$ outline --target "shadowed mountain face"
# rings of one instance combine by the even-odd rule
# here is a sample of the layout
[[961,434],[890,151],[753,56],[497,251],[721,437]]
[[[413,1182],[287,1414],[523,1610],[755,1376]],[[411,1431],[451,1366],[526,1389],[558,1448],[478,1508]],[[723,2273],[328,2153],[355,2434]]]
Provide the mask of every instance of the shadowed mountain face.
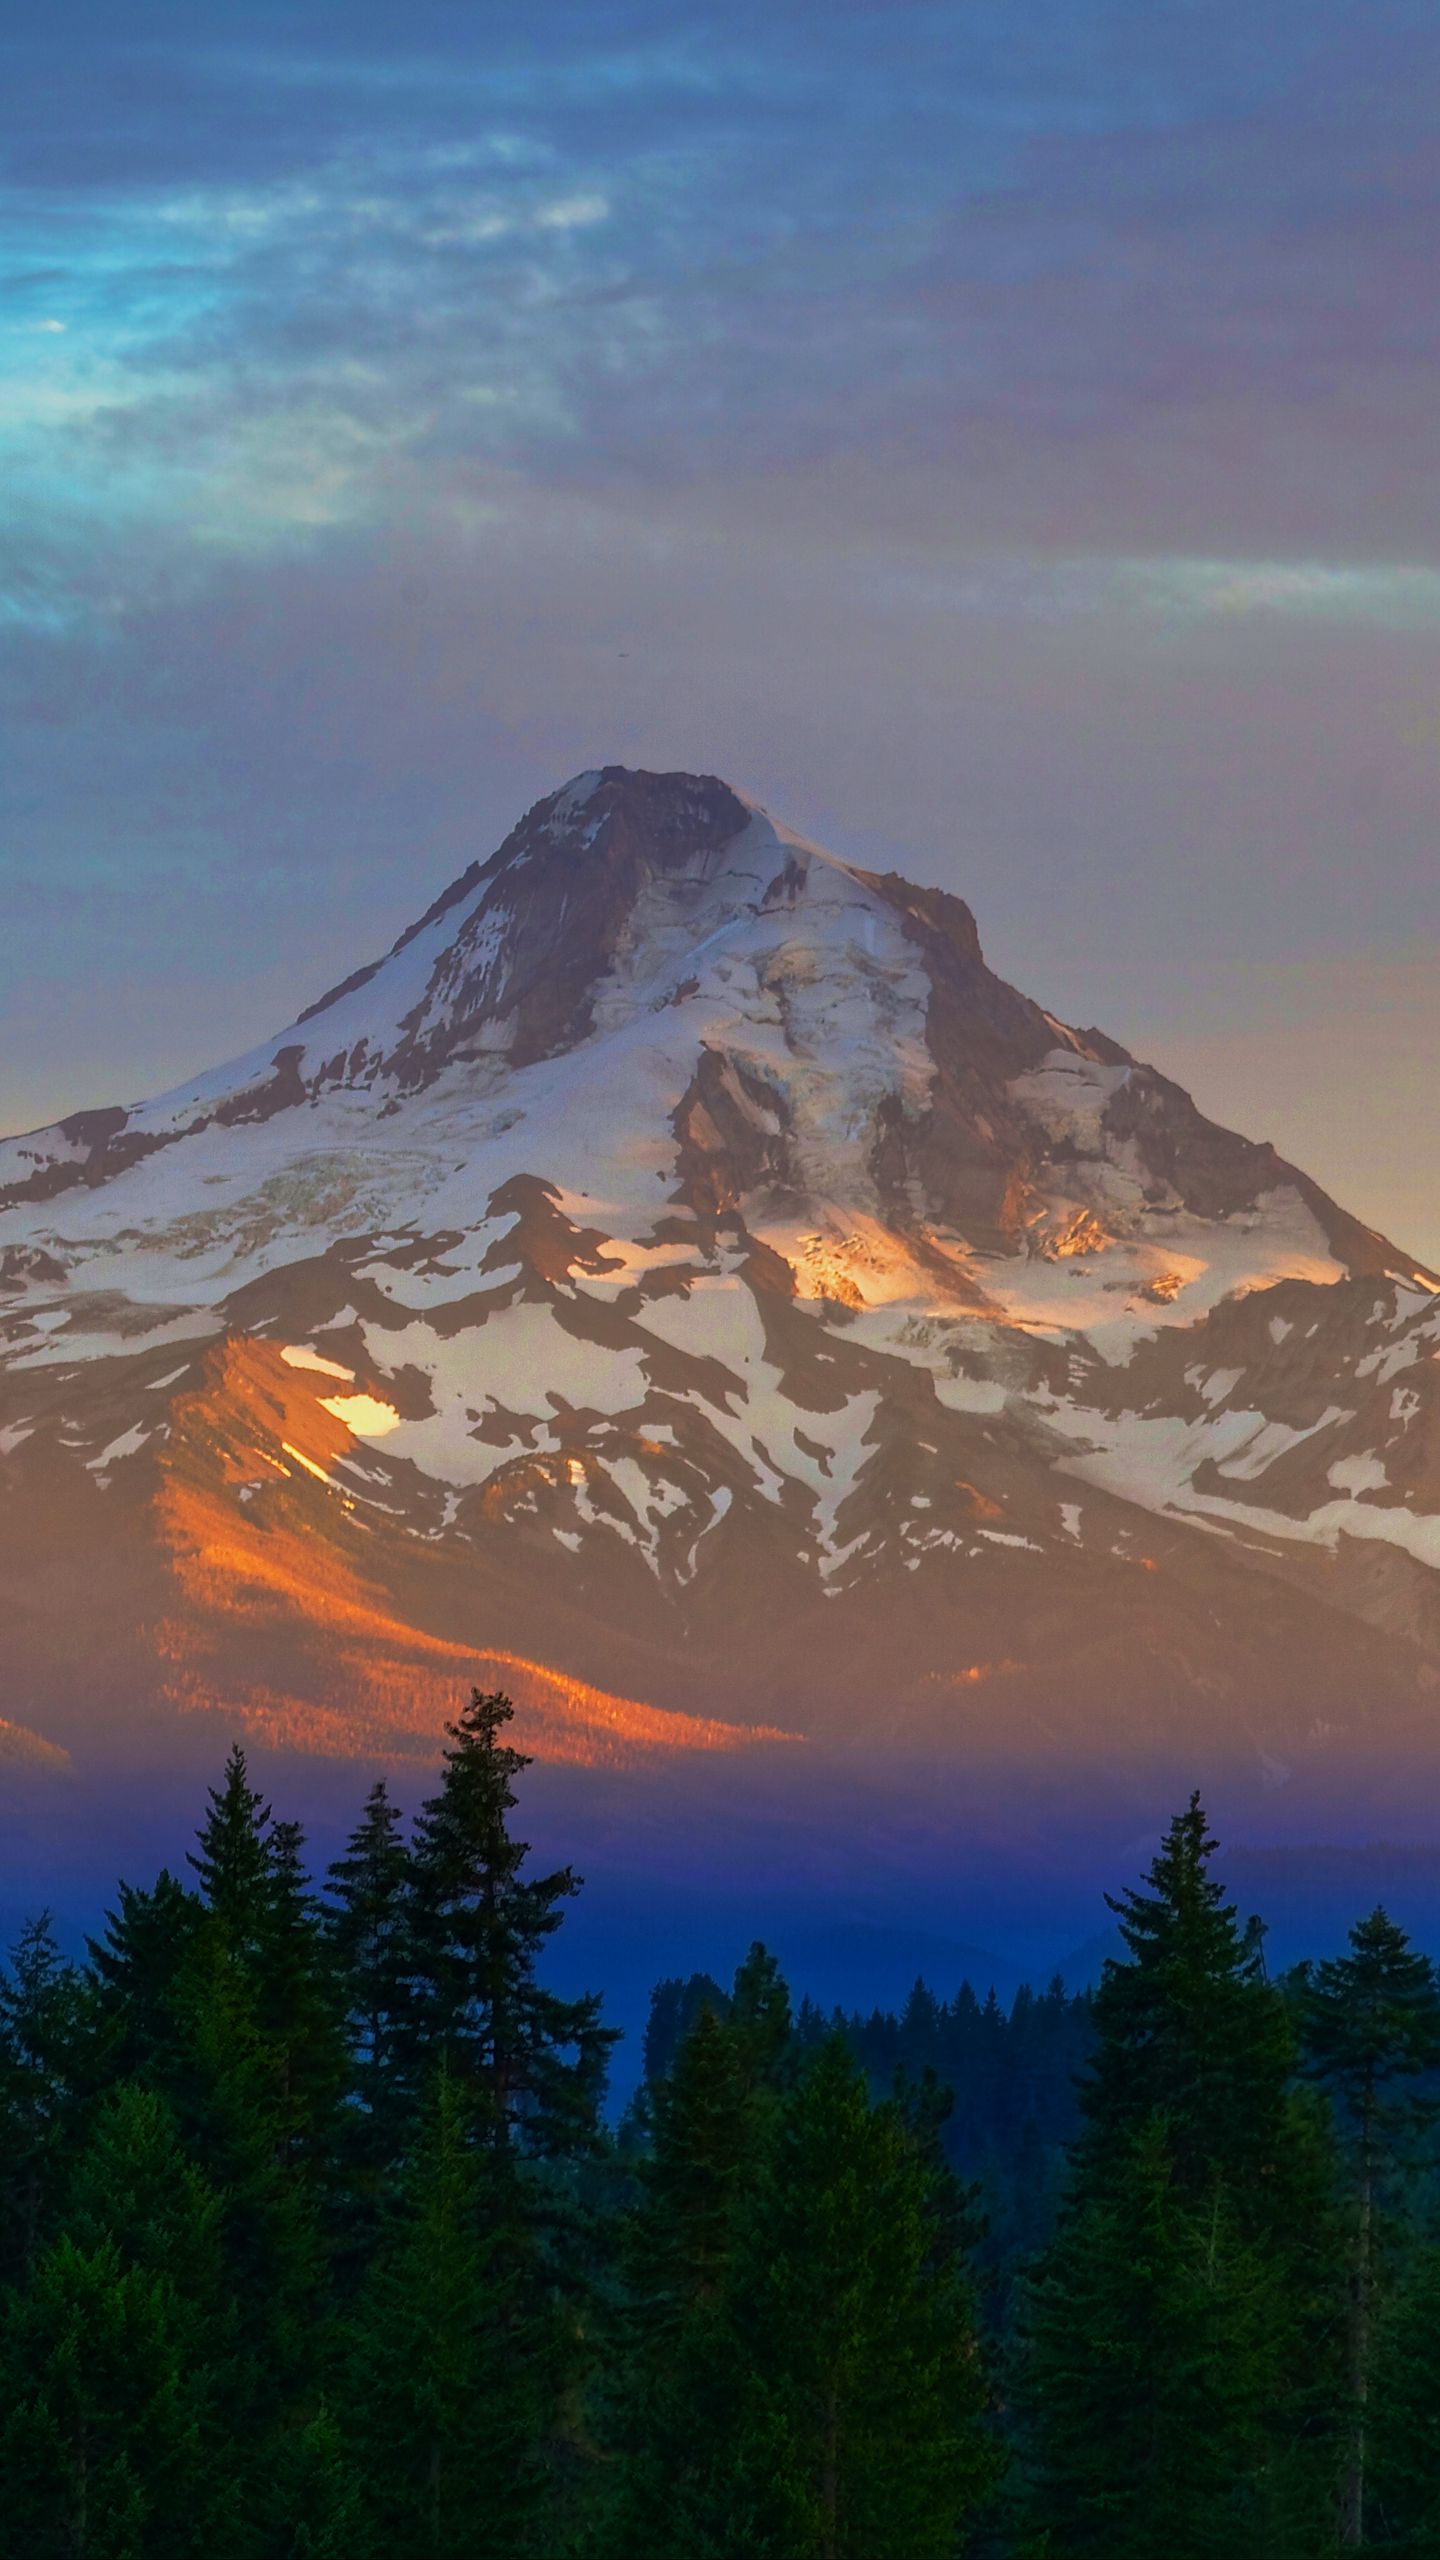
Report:
[[1182,1091],[1098,1032],[1073,1030],[991,975],[962,902],[833,861],[712,778],[604,769],[545,799],[398,942],[253,1055],[143,1107],[96,1110],[0,1147],[0,1501],[13,1766],[121,1762],[219,1707],[266,1743],[336,1756],[430,1756],[440,1716],[471,1677],[511,1687],[542,1759],[690,1772],[795,1798],[814,1768],[864,1775],[883,1751],[976,1799],[1141,1802],[1208,1772],[1298,1798],[1396,1802],[1440,1757],[1440,1297],[1434,1280],[1273,1152],[1205,1121]]

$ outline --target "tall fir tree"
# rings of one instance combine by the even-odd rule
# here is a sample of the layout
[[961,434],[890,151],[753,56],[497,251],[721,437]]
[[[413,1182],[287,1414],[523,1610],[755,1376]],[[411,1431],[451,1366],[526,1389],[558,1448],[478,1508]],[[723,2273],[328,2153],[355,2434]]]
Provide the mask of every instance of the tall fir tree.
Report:
[[[279,2440],[254,2503],[254,2524],[243,2545],[246,2560],[263,2553],[263,2560],[391,2560],[391,2554],[378,2552],[370,2531],[361,2468],[339,2414],[323,2399]],[[209,2550],[204,2560],[219,2560]]]
[[165,2451],[152,2491],[147,2446],[139,2440],[130,2448],[130,2468],[147,2492],[147,2551],[185,2553],[192,2535],[211,2560],[248,2560],[252,2546],[245,2519],[248,2466],[234,2438],[245,2378],[237,2356],[238,2326],[225,2263],[223,2201],[187,2157],[167,2102],[154,2090],[120,2082],[100,2103],[70,2179],[61,2218],[63,2238],[94,2267],[111,2251],[122,2277],[149,2279],[179,2371],[170,2416],[187,2449],[183,2512],[165,2513],[176,2492]]
[[124,2266],[113,2240],[86,2251],[62,2235],[41,2254],[28,2287],[8,2296],[0,2322],[0,2478],[3,2482],[5,2547],[28,2560],[188,2560],[201,2478],[200,2450],[171,2289],[164,2279]]
[[76,2129],[77,2101],[90,2061],[91,2025],[84,1985],[77,1969],[62,1956],[48,1912],[26,1924],[0,1977],[0,2282],[24,2282],[46,2235]]
[[1314,1967],[1303,1994],[1304,2036],[1310,2068],[1335,2101],[1350,2194],[1351,2235],[1348,2320],[1349,2441],[1343,2488],[1343,2542],[1348,2549],[1365,2543],[1367,2445],[1380,2277],[1393,2220],[1401,2208],[1407,2172],[1416,2172],[1415,2135],[1436,2116],[1435,2098],[1422,2081],[1440,2067],[1440,1991],[1432,1962],[1411,1945],[1405,1933],[1379,1907],[1351,1930],[1346,1954]]
[[729,1997],[710,1974],[697,1972],[687,1977],[673,1977],[659,1982],[652,1993],[643,2043],[643,2074],[646,2087],[658,2084],[672,2070],[680,2045],[702,2008],[709,2008],[721,2020],[729,2015]]
[[[1179,2473],[1168,2478],[1156,2446],[1204,2440],[1212,2409],[1244,2512],[1219,2511],[1219,2531],[1247,2542],[1256,2560],[1322,2545],[1332,2495],[1336,2390],[1331,2161],[1313,2103],[1294,2092],[1295,2038],[1283,1997],[1265,1978],[1257,1934],[1243,1926],[1210,1867],[1215,1847],[1197,1796],[1168,1829],[1145,1883],[1113,1901],[1127,1959],[1108,1961],[1092,2006],[1097,2045],[1081,2091],[1084,2121],[1056,2234],[1040,2263],[1026,2310],[1020,2394],[1027,2421],[1031,2513],[1062,2548],[1139,2556],[1161,2535],[1176,2554],[1211,2552],[1218,2516],[1208,2495],[1187,2509]],[[1143,2201],[1154,2241],[1149,2256],[1134,2257],[1125,2236]],[[1147,2389],[1135,2394],[1125,2380],[1130,2355],[1144,2357]],[[1074,2326],[1085,2304],[1096,2325],[1078,2354]],[[1192,2300],[1193,2318],[1176,2320],[1173,2299]]]
[[107,2082],[138,2077],[162,2085],[175,2055],[177,1993],[206,1917],[201,1897],[163,1869],[150,1889],[119,1883],[116,1910],[107,1913],[103,1933],[87,1942],[98,2026],[96,2066]]
[[291,2162],[317,2179],[336,2138],[338,2112],[347,2074],[340,1987],[304,1860],[304,1837],[297,1823],[273,1822],[267,1841],[266,1897],[254,1959],[257,2023],[275,2059],[278,2098]]
[[612,2495],[603,2549],[616,2555],[662,2549],[675,2560],[720,2560],[751,2551],[825,2560],[860,2554],[949,2553],[991,2466],[978,2419],[982,2390],[965,2259],[969,2213],[937,2150],[941,2099],[933,2086],[874,2108],[846,2047],[832,2036],[803,2056],[791,2028],[789,1996],[772,1957],[757,1944],[741,1966],[723,2019],[705,2003],[651,2099],[650,2146],[627,2250],[623,2374],[611,2411]]
[[443,2067],[431,2090],[422,2137],[356,2317],[349,2408],[358,2467],[365,2483],[363,2544],[388,2560],[507,2560],[538,2547],[543,2488],[539,2459],[546,2415],[536,2382],[542,2364],[526,2353],[524,2275],[504,2230],[495,2230],[492,2164],[471,2140],[468,2104]]
[[1395,2289],[1380,2308],[1375,2339],[1375,2386],[1369,2412],[1370,2455],[1366,2462],[1366,2546],[1395,2555],[1395,2560],[1440,2560],[1440,2241],[1432,2236],[1424,2245],[1410,2247]]
[[268,1837],[272,1813],[261,1792],[250,1785],[247,1757],[238,1743],[230,1749],[220,1787],[209,1789],[209,1809],[188,1862],[198,1878],[204,1902],[224,1932],[232,1953],[241,1963],[258,1955],[271,1909],[272,1861]]
[[928,2141],[893,2099],[874,2106],[843,2040],[835,2036],[821,2048],[769,2118],[754,2186],[744,2207],[726,2280],[725,2316],[741,2381],[738,2430],[720,2471],[716,2548],[794,2555],[794,2560],[950,2560],[990,2481],[994,2460],[982,2423],[985,2392],[967,2267],[958,2248],[947,2181],[936,2172]]
[[1171,2127],[1175,2178],[1190,2196],[1208,2195],[1218,2170],[1251,2195],[1270,2182],[1284,2132],[1288,2086],[1295,2056],[1293,2031],[1283,1999],[1265,1981],[1260,1942],[1242,1923],[1211,1868],[1216,1848],[1197,1794],[1169,1827],[1143,1887],[1107,1899],[1126,1949],[1126,1961],[1107,1961],[1092,2005],[1097,2047],[1081,2096],[1086,2122],[1080,2156],[1094,2156],[1159,2114]]
[[1258,2488],[1270,2458],[1269,2409],[1284,2389],[1288,2334],[1272,2317],[1269,2262],[1241,2238],[1232,2201],[1222,2186],[1198,2203],[1178,2174],[1170,2125],[1158,2114],[1119,2135],[1102,2177],[1091,2171],[1074,2195],[1029,2287],[1021,2319],[1020,2405],[1031,2459],[1029,2514],[1043,2536],[1038,2548],[1079,2560],[1228,2560],[1273,2548]]
[[702,2002],[677,2050],[671,2071],[650,2092],[648,2152],[640,2166],[640,2197],[625,2240],[625,2298],[605,2419],[611,2466],[604,2550],[621,2560],[633,2552],[667,2547],[681,2560],[710,2549],[716,2463],[736,2432],[738,2374],[722,2309],[741,2189],[757,2155],[762,2114],[772,2097],[781,2047],[770,2056],[770,2077],[761,2077],[756,2043]]
[[751,2090],[763,2092],[777,2087],[786,2069],[792,2033],[791,1997],[775,1957],[760,1940],[753,1943],[733,1977],[728,2016],[743,2077]]
[[600,2108],[613,2032],[602,2025],[598,1997],[563,1998],[542,1980],[541,1964],[579,1882],[568,1868],[534,1877],[526,1872],[530,1847],[511,1833],[516,1780],[530,1763],[505,1737],[514,1709],[506,1696],[477,1691],[448,1733],[440,1791],[423,1806],[415,1828],[410,1899],[414,1994],[406,2021],[407,2065],[419,2078],[418,2059],[444,2071],[480,2173],[480,2233],[493,2300],[507,2326],[507,2370],[542,2412],[550,2484],[556,2491],[573,2466],[575,2392],[586,2353],[594,2254],[588,2183],[603,2150]]
[[415,2104],[413,2039],[406,2034],[414,1992],[415,1953],[412,1939],[411,1860],[400,1815],[382,1778],[376,1781],[342,1855],[330,1865],[326,1926],[349,2054],[348,2100],[340,2128],[348,2211],[362,2233],[373,2226],[414,2129]]
[[652,2100],[650,2152],[642,2173],[644,2212],[637,2218],[631,2256],[631,2283],[659,2358],[663,2360],[693,2307],[717,2300],[730,2254],[735,2188],[757,2144],[759,2090],[736,2030],[704,2005],[678,2048],[672,2072],[656,2086]]
[[289,2160],[313,2173],[333,2138],[346,2071],[339,1991],[319,1910],[304,1864],[304,1835],[296,1823],[275,1820],[261,1793],[250,1784],[246,1755],[238,1745],[230,1751],[220,1788],[209,1790],[209,1810],[189,1862],[196,1872],[213,1939],[248,1995],[258,2056],[272,2077],[278,2141]]
[[568,1867],[537,1877],[523,1874],[531,1850],[508,1827],[517,1803],[514,1782],[530,1761],[503,1737],[515,1711],[508,1697],[476,1690],[458,1720],[448,1726],[441,1789],[423,1807],[415,1828],[411,1901],[416,1994],[409,2030],[423,2036],[431,2061],[443,2060],[469,2108],[475,2138],[499,2158],[566,2160],[593,2148],[613,2031],[601,2025],[599,1998],[564,1999],[542,1983],[538,1965],[579,1882]]

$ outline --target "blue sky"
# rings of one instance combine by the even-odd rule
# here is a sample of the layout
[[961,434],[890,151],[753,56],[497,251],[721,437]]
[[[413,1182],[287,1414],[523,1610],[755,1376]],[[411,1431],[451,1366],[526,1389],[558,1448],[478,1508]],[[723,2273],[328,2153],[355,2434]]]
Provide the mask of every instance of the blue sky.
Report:
[[147,1089],[262,1034],[380,945],[544,788],[602,759],[718,768],[838,848],[960,888],[998,966],[1073,1018],[1095,1019],[1187,1077],[1212,1107],[1290,1145],[1353,1204],[1440,1258],[1437,779],[1440,775],[1440,542],[1436,497],[1439,18],[1398,0],[1029,5],[617,6],[609,0],[221,8],[59,2],[4,34],[0,151],[0,1126]]

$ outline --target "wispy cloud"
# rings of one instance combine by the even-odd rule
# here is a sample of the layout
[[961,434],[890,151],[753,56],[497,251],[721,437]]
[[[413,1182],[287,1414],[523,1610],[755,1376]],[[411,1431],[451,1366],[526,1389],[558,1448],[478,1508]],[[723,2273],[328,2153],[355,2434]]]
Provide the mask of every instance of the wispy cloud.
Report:
[[1164,609],[1225,616],[1275,616],[1321,622],[1373,624],[1397,632],[1440,633],[1440,568],[1392,563],[1335,565],[1313,561],[1158,561],[1125,565],[1125,581],[1148,602]]
[[[150,482],[153,509],[207,538],[207,455],[214,455],[215,515],[231,524],[241,477],[250,539],[264,539],[269,458],[293,449],[297,418],[316,457],[314,504],[296,505],[293,462],[274,470],[273,533],[393,499],[397,458],[435,472],[500,453],[543,480],[762,471],[817,454],[942,463],[978,538],[994,504],[1024,549],[1187,552],[1272,557],[1391,556],[1434,534],[1426,493],[1438,347],[1426,280],[1440,203],[1426,116],[1440,77],[1440,33],[1404,0],[1378,0],[1361,44],[1348,8],[1284,3],[1260,35],[1239,6],[1194,15],[1101,4],[1034,10],[837,7],[818,45],[781,15],[608,5],[489,11],[483,46],[437,14],[364,6],[342,22],[315,12],[303,42],[263,11],[247,47],[201,25],[162,52],[73,0],[66,33],[20,46],[11,183],[0,207],[15,276],[36,276],[27,353],[9,361],[3,450],[13,483]],[[90,78],[59,136],[39,104],[42,84],[83,26]],[[68,342],[47,376],[35,352],[55,322]],[[232,425],[255,467],[220,452]]]
[[[136,998],[114,1035],[142,1078],[137,1043],[191,1041],[171,993],[198,915],[223,915],[238,1039],[378,942],[556,773],[611,754],[726,765],[859,854],[930,868],[973,894],[1014,973],[1123,1024],[1129,981],[1219,963],[1227,935],[1258,951],[1418,929],[1432,897],[1440,549],[1433,480],[1440,346],[1433,289],[1440,36],[1431,0],[1295,0],[1163,9],[1141,0],[839,0],[827,12],[731,0],[506,0],[469,14],[442,0],[175,12],[166,0],[56,0],[8,39],[0,193],[0,675],[6,730],[0,865],[15,926],[0,993],[94,963],[95,1013],[117,948]],[[54,1020],[57,1074],[68,1035],[54,1003],[26,1016],[31,1062]],[[189,1020],[207,1037],[222,1002],[213,971]]]

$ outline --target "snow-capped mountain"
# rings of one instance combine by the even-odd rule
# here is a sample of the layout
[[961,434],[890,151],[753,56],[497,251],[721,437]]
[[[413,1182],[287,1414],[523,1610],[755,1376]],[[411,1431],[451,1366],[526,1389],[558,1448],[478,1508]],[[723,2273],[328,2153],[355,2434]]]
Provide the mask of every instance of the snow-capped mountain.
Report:
[[714,778],[604,768],[546,798],[395,944],[253,1054],[142,1107],[93,1110],[0,1146],[0,1498],[14,1721],[80,1751],[104,1722],[220,1703],[264,1735],[322,1752],[426,1750],[459,1685],[497,1665],[542,1752],[579,1759],[879,1741],[982,1766],[1237,1763],[1281,1781],[1303,1767],[1410,1770],[1440,1739],[1440,1284],[1273,1151],[1208,1123],[1182,1091],[1099,1032],[1072,1029],[993,976],[960,900],[834,860]]

